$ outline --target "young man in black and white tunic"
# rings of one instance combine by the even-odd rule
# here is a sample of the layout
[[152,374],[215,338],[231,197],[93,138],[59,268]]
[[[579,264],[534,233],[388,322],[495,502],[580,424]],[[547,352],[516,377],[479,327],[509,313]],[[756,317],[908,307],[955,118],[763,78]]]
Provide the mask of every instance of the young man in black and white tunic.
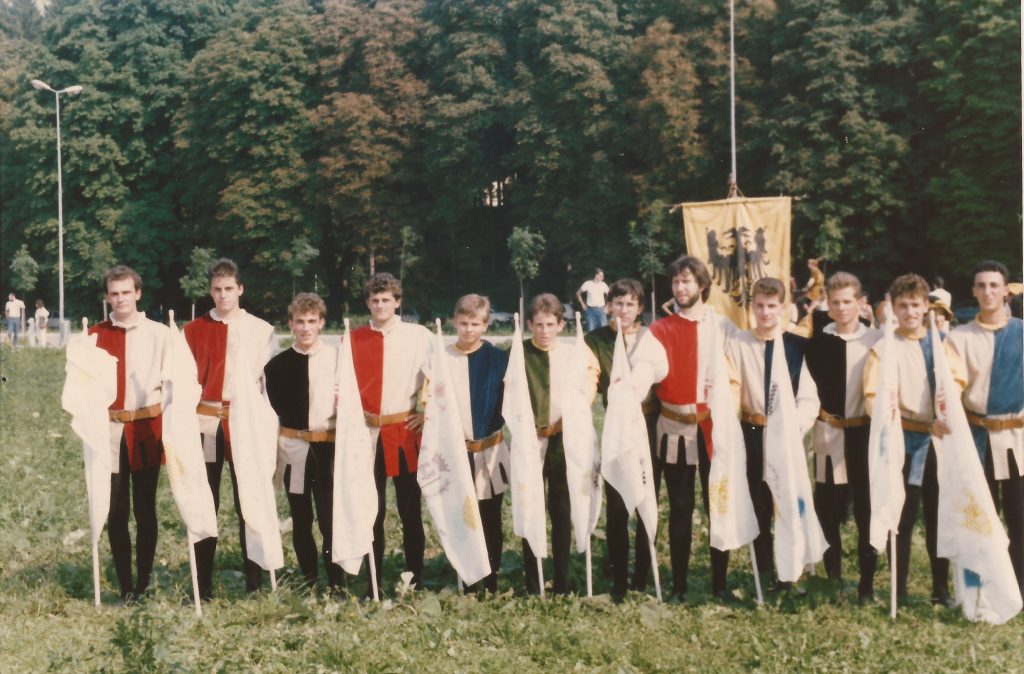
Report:
[[289,305],[289,326],[295,339],[292,347],[278,354],[268,362],[264,369],[268,395],[280,422],[278,445],[278,466],[283,478],[293,521],[292,541],[301,571],[308,586],[315,589],[318,578],[317,549],[312,530],[315,504],[317,521],[323,540],[322,552],[329,588],[333,590],[342,582],[341,569],[331,561],[333,469],[335,450],[337,349],[325,346],[319,337],[325,323],[326,307],[319,295],[300,292]]

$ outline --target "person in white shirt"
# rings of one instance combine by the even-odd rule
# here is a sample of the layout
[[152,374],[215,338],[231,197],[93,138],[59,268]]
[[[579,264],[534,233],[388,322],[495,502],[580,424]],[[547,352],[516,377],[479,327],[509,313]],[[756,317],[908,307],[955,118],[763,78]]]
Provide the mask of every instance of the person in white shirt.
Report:
[[[606,309],[606,301],[609,291],[609,287],[604,281],[604,271],[598,267],[593,278],[584,282],[577,292],[576,296],[585,313],[586,328],[588,332],[608,324]],[[587,293],[584,301],[583,293]]]
[[7,327],[8,339],[12,346],[16,346],[21,328],[21,324],[24,317],[25,310],[25,306],[24,302],[16,297],[15,293],[11,292],[8,297],[8,300],[5,306],[5,314]]
[[35,322],[37,334],[38,344],[41,348],[47,346],[47,332],[49,313],[45,307],[42,299],[36,299]]

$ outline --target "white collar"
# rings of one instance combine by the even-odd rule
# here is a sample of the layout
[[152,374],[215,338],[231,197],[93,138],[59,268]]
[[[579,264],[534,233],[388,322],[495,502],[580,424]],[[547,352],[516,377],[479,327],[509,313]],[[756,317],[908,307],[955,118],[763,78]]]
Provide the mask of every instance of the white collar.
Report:
[[826,334],[836,336],[846,341],[852,341],[862,338],[867,331],[866,325],[858,321],[858,327],[855,332],[846,334],[841,334],[836,331],[836,325],[834,321],[830,323],[822,330]]
[[247,312],[243,309],[239,309],[240,314],[236,317],[231,319],[227,319],[220,316],[215,308],[210,310],[209,314],[212,319],[216,321],[224,323],[228,323],[243,318]]
[[318,338],[309,351],[304,351],[298,347],[297,343],[293,343],[291,348],[299,354],[311,357],[316,354],[320,351],[323,345],[322,340]]
[[142,311],[136,313],[133,319],[129,322],[122,322],[118,320],[111,314],[110,319],[112,325],[116,327],[122,328],[127,330],[137,328],[145,317]]

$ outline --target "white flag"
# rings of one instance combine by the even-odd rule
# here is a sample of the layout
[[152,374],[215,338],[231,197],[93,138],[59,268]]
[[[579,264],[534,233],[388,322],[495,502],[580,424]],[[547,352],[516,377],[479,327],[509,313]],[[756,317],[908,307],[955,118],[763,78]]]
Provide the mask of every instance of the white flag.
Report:
[[562,402],[563,445],[566,461],[567,485],[569,490],[571,514],[575,536],[577,552],[585,552],[589,539],[597,524],[602,507],[602,484],[596,431],[593,424],[592,405],[593,383],[588,365],[591,357],[589,348],[585,342],[578,312],[576,318],[576,341],[572,350]]
[[937,554],[952,561],[957,598],[967,619],[1002,624],[1021,612],[1022,599],[1009,556],[1007,535],[996,512],[961,401],[959,389],[954,383],[942,341],[933,320],[931,332],[934,358],[936,417],[950,428],[950,433],[941,438],[931,436],[936,449],[939,492],[937,536]]
[[69,338],[66,353],[66,378],[61,400],[63,409],[72,415],[71,427],[82,440],[89,511],[89,518],[93,545],[97,544],[109,514],[111,463],[110,428],[108,409],[116,398],[117,386],[116,371],[117,359],[96,345],[98,335],[89,335],[84,331]]
[[628,514],[637,511],[651,540],[657,530],[658,508],[655,494],[647,428],[642,409],[642,396],[638,394],[630,380],[630,367],[621,330],[617,330],[613,356],[612,368],[609,379],[608,401],[602,434],[601,472],[604,478],[620,494]]
[[537,436],[526,374],[522,331],[519,316],[515,314],[515,329],[505,381],[502,415],[510,432],[510,461],[513,525],[514,533],[526,540],[537,559],[547,557],[546,519],[541,444]]
[[373,527],[378,512],[378,497],[374,475],[375,448],[372,443],[372,437],[364,418],[362,404],[355,372],[351,338],[347,318],[339,355],[338,401],[333,490],[332,560],[350,574],[358,574],[364,557],[371,552],[374,538]]
[[870,529],[870,544],[880,553],[885,549],[889,539],[889,533],[897,531],[905,499],[905,490],[902,471],[905,458],[905,447],[898,401],[896,351],[894,330],[896,321],[887,306],[888,313],[884,326],[884,335],[879,348],[880,360],[875,398],[872,409],[868,449],[868,462],[871,512]]
[[827,547],[813,504],[812,491],[802,439],[798,424],[796,404],[787,365],[782,335],[775,339],[768,397],[766,401],[766,425],[764,431],[765,480],[770,488],[775,506],[775,539],[774,550],[778,579],[783,582],[796,582],[806,567],[821,560]]
[[439,321],[436,325],[437,333],[433,358],[432,377],[428,384],[430,396],[427,404],[418,464],[417,478],[446,555],[463,583],[470,586],[490,574],[491,570],[481,523],[475,486],[467,453],[461,418]]
[[278,418],[264,393],[260,391],[256,380],[245,374],[250,372],[241,349],[235,348],[229,354],[234,372],[240,373],[234,382],[234,396],[231,402],[228,420],[234,469],[238,484],[239,498],[245,526],[247,558],[266,570],[273,570],[283,566],[283,551],[273,481],[276,467]]
[[164,401],[162,431],[162,441],[167,471],[172,493],[190,535],[190,542],[217,536],[217,518],[212,492],[209,486],[196,409],[201,397],[202,387],[198,384],[196,363],[186,341],[174,322],[173,313],[170,322],[170,356],[163,386]]
[[711,365],[708,369],[705,399],[709,402],[712,422],[712,455],[708,481],[710,520],[710,542],[712,547],[724,551],[736,549],[748,544],[757,537],[759,530],[748,484],[746,450],[729,383],[728,368],[725,358],[724,334],[716,325],[714,342],[710,346]]

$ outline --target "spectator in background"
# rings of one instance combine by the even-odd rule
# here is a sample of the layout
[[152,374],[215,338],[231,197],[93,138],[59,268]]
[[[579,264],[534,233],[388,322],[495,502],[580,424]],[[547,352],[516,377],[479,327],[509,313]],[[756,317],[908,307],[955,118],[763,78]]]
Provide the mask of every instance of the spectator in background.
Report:
[[5,306],[5,314],[7,326],[8,338],[12,346],[16,346],[21,326],[25,311],[25,305],[23,301],[16,298],[15,292],[9,292],[8,301]]
[[940,286],[942,282],[941,276],[936,279],[936,288],[928,294],[929,308],[934,311],[937,327],[941,333],[945,333],[949,331],[953,318],[951,294]]
[[37,299],[35,304],[36,308],[35,313],[35,323],[37,332],[38,344],[41,348],[47,346],[47,338],[46,334],[48,325],[49,313],[45,307],[42,299]]
[[[580,304],[584,309],[586,324],[586,328],[588,332],[607,325],[606,302],[610,287],[604,282],[604,271],[597,267],[593,278],[584,282],[577,292],[576,296]],[[586,292],[586,301],[581,295]]]

